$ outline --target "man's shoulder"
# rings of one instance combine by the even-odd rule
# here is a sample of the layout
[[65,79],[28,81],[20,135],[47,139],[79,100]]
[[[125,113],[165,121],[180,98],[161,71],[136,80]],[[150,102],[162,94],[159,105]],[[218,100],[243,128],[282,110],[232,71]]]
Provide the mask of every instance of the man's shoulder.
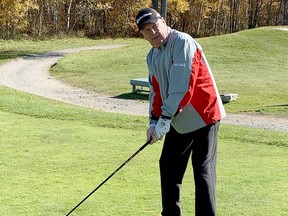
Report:
[[171,29],[169,37],[170,43],[169,42],[170,46],[172,46],[181,47],[186,45],[187,44],[195,44],[195,42],[196,42],[194,38],[188,34],[184,32],[179,31],[174,29]]
[[183,32],[173,29],[171,29],[170,36],[170,46],[176,48],[181,49],[184,47],[188,48],[189,47],[198,48],[202,49],[200,44],[190,35],[187,33]]
[[176,39],[181,39],[179,40],[184,39],[190,39],[194,40],[191,35],[190,35],[187,33],[179,31],[175,29],[171,29],[170,33],[173,38]]

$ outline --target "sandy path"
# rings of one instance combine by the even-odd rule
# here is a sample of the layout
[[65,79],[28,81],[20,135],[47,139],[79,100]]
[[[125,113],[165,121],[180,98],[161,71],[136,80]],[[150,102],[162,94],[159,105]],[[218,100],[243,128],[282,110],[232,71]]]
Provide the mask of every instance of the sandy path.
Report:
[[[103,111],[124,113],[131,114],[140,114],[148,112],[145,105],[142,106],[143,103],[132,101],[112,98],[105,95],[87,91],[86,90],[74,87],[55,79],[49,72],[49,69],[62,57],[68,54],[78,52],[84,50],[109,49],[122,47],[122,45],[115,45],[111,46],[103,46],[87,47],[50,52],[42,55],[33,55],[15,59],[1,66],[0,67],[0,85],[6,86],[18,90],[34,94],[56,100],[81,106],[98,109]],[[133,108],[126,105],[133,103]]]
[[[6,86],[18,90],[60,101],[76,105],[87,107],[104,111],[147,116],[148,110],[148,101],[143,101],[122,99],[112,98],[106,95],[100,94],[71,86],[56,79],[50,75],[49,70],[60,58],[68,54],[85,50],[108,49],[119,48],[125,45],[112,45],[110,46],[101,46],[87,47],[50,52],[45,54],[37,55],[32,55],[21,58],[18,58],[0,66],[0,85]],[[273,117],[238,114],[228,114],[226,118],[222,121],[225,124],[242,125],[264,129],[283,131],[288,131],[288,119],[282,119]],[[127,80],[127,84],[129,84],[129,80]]]

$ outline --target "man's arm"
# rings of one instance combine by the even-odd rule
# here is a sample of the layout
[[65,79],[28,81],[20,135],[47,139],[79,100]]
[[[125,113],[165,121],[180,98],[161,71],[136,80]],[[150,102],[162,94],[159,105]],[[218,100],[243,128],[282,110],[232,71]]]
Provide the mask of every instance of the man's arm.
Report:
[[191,98],[193,86],[193,82],[192,71],[193,67],[194,55],[196,51],[196,47],[192,40],[186,36],[181,37],[177,38],[173,47],[173,54],[172,58],[173,62],[169,72],[170,75],[169,80],[169,90],[168,94],[169,94],[168,98],[164,101],[162,115],[172,117],[182,110],[183,105],[188,102]]

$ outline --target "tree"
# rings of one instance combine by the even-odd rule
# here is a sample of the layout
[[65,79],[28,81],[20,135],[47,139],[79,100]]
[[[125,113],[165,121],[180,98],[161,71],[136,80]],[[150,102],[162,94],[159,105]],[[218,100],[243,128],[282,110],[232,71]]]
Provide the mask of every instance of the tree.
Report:
[[68,33],[70,29],[70,20],[71,10],[72,4],[72,0],[69,0],[69,3],[67,11],[67,19],[66,32]]
[[25,31],[27,26],[27,21],[26,17],[27,11],[30,8],[36,8],[37,6],[33,1],[29,0],[24,1],[10,0],[0,0],[0,30],[2,38],[8,37],[12,37],[20,33]]
[[138,11],[144,7],[155,7],[162,6],[162,16],[165,16],[164,7],[167,3],[167,14],[166,21],[168,25],[174,28],[188,33],[195,37],[209,36],[228,33],[250,28],[271,25],[288,25],[288,0],[135,0],[131,1],[125,0],[0,0],[0,38],[10,38],[21,37],[22,35],[37,36],[46,36],[64,34],[78,34],[90,37],[119,37],[134,36],[138,35],[135,21],[135,17]]
[[248,12],[248,27],[249,29],[254,28],[257,26],[258,22],[258,20],[262,3],[261,4],[261,0],[249,0],[248,3],[249,7]]

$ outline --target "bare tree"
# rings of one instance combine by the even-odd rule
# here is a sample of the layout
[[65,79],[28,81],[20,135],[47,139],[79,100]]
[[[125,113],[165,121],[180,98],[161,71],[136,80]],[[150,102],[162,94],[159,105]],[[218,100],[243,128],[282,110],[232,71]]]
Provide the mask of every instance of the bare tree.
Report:
[[283,5],[284,9],[283,12],[283,16],[284,22],[283,23],[284,25],[288,25],[288,0],[284,0],[283,2],[284,6]]
[[281,15],[282,7],[284,0],[280,0],[279,3],[278,10],[275,22],[275,25],[279,25],[281,21]]
[[201,24],[204,8],[205,0],[201,0],[199,12],[198,16],[198,20],[196,34],[199,35],[200,35]]
[[230,32],[234,32],[237,31],[237,22],[238,24],[237,20],[239,8],[239,4],[240,5],[238,0],[230,0],[230,6],[229,4],[230,10]]
[[66,31],[68,34],[70,27],[70,20],[71,10],[72,4],[72,0],[69,0],[69,3],[67,11],[67,20]]
[[250,0],[247,2],[249,2],[248,19],[248,27],[249,29],[254,28],[257,26],[259,15],[262,3],[261,4],[261,0]]
[[42,0],[40,0],[40,6],[39,21],[39,26],[38,35],[40,36],[42,35],[43,27],[44,12],[44,1]]

